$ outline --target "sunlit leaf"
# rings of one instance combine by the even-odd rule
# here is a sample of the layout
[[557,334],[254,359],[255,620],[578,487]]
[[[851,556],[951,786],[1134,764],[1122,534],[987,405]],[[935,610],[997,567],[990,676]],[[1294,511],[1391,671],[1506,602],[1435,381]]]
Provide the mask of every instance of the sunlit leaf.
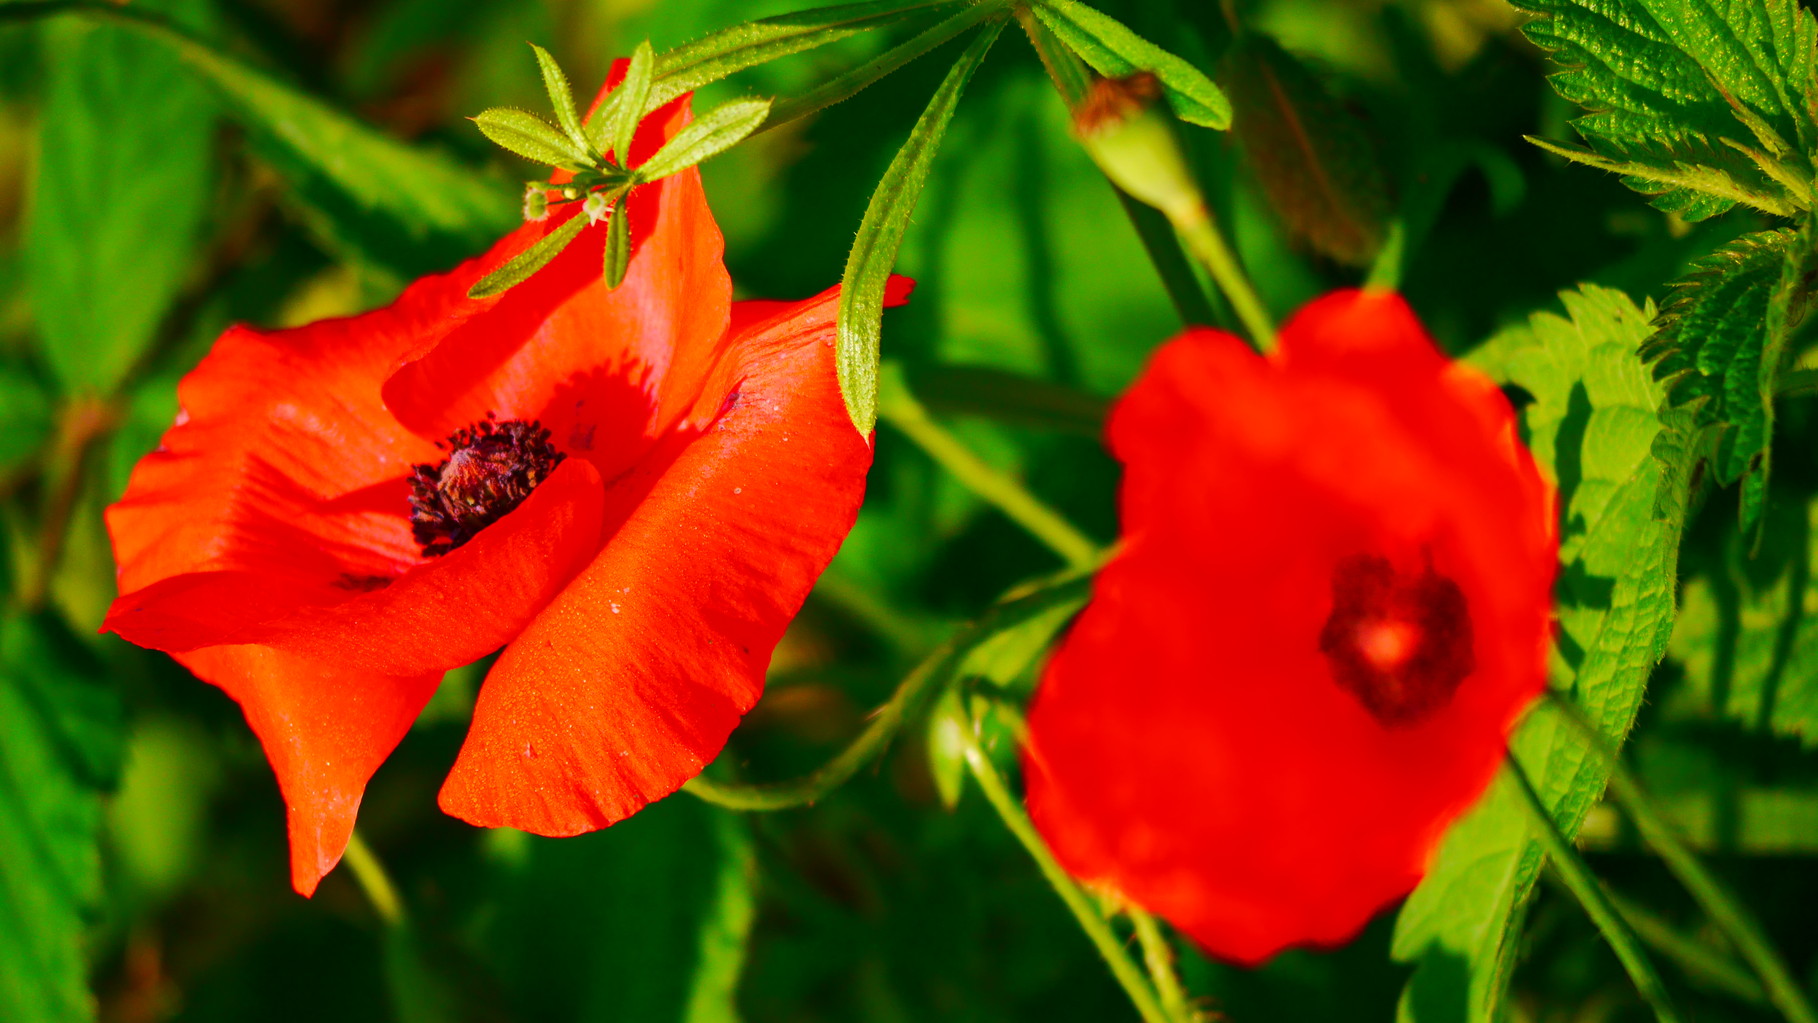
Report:
[[588,141],[582,129],[571,86],[566,75],[551,55],[535,43],[531,45],[537,59],[544,84],[560,127],[571,145],[585,154],[588,148]]
[[627,271],[630,254],[630,237],[626,198],[622,195],[611,211],[607,237],[604,248],[603,265],[603,278],[608,288],[616,288],[623,280]]
[[[1522,411],[1526,438],[1537,460],[1559,487],[1562,525],[1561,574],[1555,591],[1558,622],[1556,670],[1590,721],[1618,746],[1632,725],[1651,671],[1663,653],[1671,627],[1679,537],[1684,524],[1683,493],[1661,488],[1667,467],[1655,457],[1658,434],[1685,424],[1657,415],[1663,392],[1636,353],[1654,315],[1616,291],[1589,286],[1563,295],[1568,317],[1544,313],[1492,340],[1474,359],[1497,379],[1520,387],[1535,399]],[[1401,999],[1401,1019],[1423,1023],[1497,1019],[1516,949],[1519,919],[1544,859],[1518,800],[1504,778],[1449,832],[1431,872],[1402,908],[1394,940],[1395,958],[1418,966]],[[1607,782],[1608,766],[1558,714],[1543,705],[1528,716],[1511,745],[1566,835],[1574,835]]]
[[840,386],[851,421],[862,434],[869,434],[875,424],[877,383],[884,291],[904,233],[926,180],[932,161],[965,88],[1003,27],[1001,19],[984,27],[948,73],[874,191],[847,260],[840,298],[837,359]]
[[1110,16],[1074,0],[1040,0],[1032,7],[1041,21],[1098,73],[1106,77],[1123,77],[1139,71],[1151,71],[1159,78],[1177,116],[1190,123],[1221,130],[1231,126],[1231,103],[1207,75],[1187,61],[1147,41]]
[[501,267],[469,288],[468,297],[477,299],[497,295],[524,281],[551,261],[590,223],[585,215],[577,214],[572,216]]
[[653,81],[655,56],[649,41],[645,39],[634,51],[629,60],[625,77],[613,91],[607,107],[609,116],[600,116],[593,122],[598,129],[593,139],[594,148],[609,148],[620,165],[625,165],[629,158],[629,153],[641,115],[646,108],[649,91]]
[[698,117],[675,134],[657,153],[636,168],[639,177],[646,181],[655,181],[702,162],[738,143],[761,126],[769,113],[771,101],[766,98],[729,102]]
[[578,169],[585,166],[588,158],[586,153],[554,126],[533,113],[513,108],[489,108],[472,118],[480,130],[494,143],[534,163]]

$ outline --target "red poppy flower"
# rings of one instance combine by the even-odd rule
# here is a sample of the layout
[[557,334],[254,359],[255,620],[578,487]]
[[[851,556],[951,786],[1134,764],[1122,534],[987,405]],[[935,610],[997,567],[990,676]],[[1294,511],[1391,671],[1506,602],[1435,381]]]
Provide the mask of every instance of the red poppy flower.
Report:
[[1513,722],[1543,687],[1557,544],[1552,491],[1517,438],[1510,406],[1486,378],[1440,354],[1398,296],[1344,291],[1313,302],[1283,328],[1279,352],[1263,359],[1225,333],[1194,329],[1162,348],[1111,417],[1109,443],[1127,469],[1121,498],[1125,546],[1098,578],[1093,599],[1048,667],[1029,716],[1028,801],[1034,820],[1068,870],[1170,920],[1214,955],[1254,964],[1293,944],[1340,944],[1419,881],[1446,827],[1482,793],[1498,767]]
[[[288,808],[294,887],[307,896],[344,851],[366,782],[413,722],[445,671],[504,647],[482,686],[469,734],[439,797],[444,810],[471,823],[563,836],[601,828],[674,791],[712,759],[757,697],[773,647],[855,519],[872,450],[846,418],[833,367],[837,288],[802,302],[731,302],[722,241],[694,170],[637,189],[629,199],[633,252],[623,284],[609,292],[600,280],[606,226],[589,226],[552,264],[498,298],[468,300],[471,285],[580,211],[571,203],[446,275],[418,280],[389,308],[277,332],[231,328],[179,389],[183,412],[108,515],[122,592],[103,626],[140,645],[166,651],[239,702],[274,768]],[[647,118],[632,149],[643,160],[688,121],[686,96]],[[908,281],[895,281],[888,300],[905,300]]]

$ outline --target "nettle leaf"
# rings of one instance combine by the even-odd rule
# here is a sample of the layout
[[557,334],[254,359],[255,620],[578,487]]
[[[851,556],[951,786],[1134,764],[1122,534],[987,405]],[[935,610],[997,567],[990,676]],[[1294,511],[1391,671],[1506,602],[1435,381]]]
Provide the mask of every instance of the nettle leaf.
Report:
[[1654,198],[1654,205],[1696,221],[1741,204],[1782,216],[1811,206],[1812,154],[1818,147],[1818,26],[1796,0],[1515,0],[1517,6],[1540,15],[1522,31],[1568,69],[1551,79],[1559,93],[1591,111],[1572,123],[1591,148],[1541,143],[1560,155],[1624,175],[1625,184]]
[[588,165],[589,157],[586,151],[569,139],[556,127],[535,114],[521,109],[500,107],[484,110],[472,119],[486,137],[503,148],[534,163],[579,170]]
[[60,623],[47,617],[7,616],[0,620],[0,865],[0,990],[0,1018],[41,1023],[76,1023],[94,1018],[85,952],[87,921],[102,891],[98,840],[102,819],[101,795],[117,785],[124,742],[121,706],[117,692],[99,682],[101,668]]
[[1376,147],[1361,121],[1329,92],[1321,80],[1292,55],[1266,36],[1245,32],[1239,36],[1226,56],[1224,82],[1241,114],[1232,129],[1274,209],[1291,231],[1324,255],[1353,266],[1368,266],[1383,241],[1390,208],[1387,182]]
[[1158,77],[1177,116],[1189,123],[1220,130],[1230,127],[1232,115],[1230,102],[1209,77],[1187,61],[1154,45],[1111,17],[1074,0],[1040,0],[1032,8],[1043,24],[1103,77],[1121,77],[1148,70]]
[[[1671,628],[1678,543],[1686,512],[1684,486],[1663,486],[1663,478],[1683,480],[1687,474],[1657,458],[1660,451],[1686,447],[1659,443],[1663,434],[1690,428],[1683,414],[1659,415],[1664,393],[1636,352],[1654,315],[1619,292],[1588,285],[1563,295],[1568,317],[1544,313],[1492,340],[1472,359],[1501,382],[1517,385],[1535,398],[1521,414],[1530,449],[1558,486],[1562,516],[1561,572],[1557,588],[1556,687],[1567,688],[1592,723],[1618,747],[1632,725],[1650,673],[1662,654]],[[1395,958],[1418,965],[1401,1001],[1400,1019],[1412,1021],[1487,1021],[1497,1018],[1514,955],[1520,915],[1544,859],[1513,787],[1500,780],[1477,806],[1451,829],[1429,874],[1401,910],[1393,945]],[[1574,836],[1607,782],[1607,766],[1553,710],[1543,704],[1530,714],[1511,743],[1565,835]]]
[[1749,729],[1795,738],[1808,748],[1818,748],[1818,616],[1812,613],[1818,598],[1818,500],[1803,505],[1777,504],[1766,512],[1760,553],[1755,555],[1742,537],[1731,533],[1705,565],[1696,566],[1682,589],[1680,612],[1668,651],[1683,669],[1688,688],[1709,711]]
[[48,36],[57,58],[50,62],[34,188],[25,228],[25,265],[46,362],[63,388],[106,392],[118,385],[154,342],[157,331],[175,301],[200,244],[213,185],[212,145],[220,106],[172,53],[117,26],[64,23],[51,26]]
[[840,387],[849,416],[860,433],[868,435],[875,426],[884,292],[906,229],[927,178],[933,160],[965,88],[1003,28],[1000,19],[982,29],[946,76],[882,177],[867,206],[844,271],[839,308],[836,360]]
[[1788,331],[1801,305],[1811,247],[1800,232],[1781,230],[1748,235],[1694,263],[1664,304],[1655,331],[1640,349],[1643,359],[1655,361],[1654,374],[1666,384],[1669,405],[1692,411],[1696,425],[1719,433],[1712,468],[1719,482],[1726,485],[1743,479],[1742,520],[1745,532],[1755,529],[1765,500],[1777,380],[1784,366]]

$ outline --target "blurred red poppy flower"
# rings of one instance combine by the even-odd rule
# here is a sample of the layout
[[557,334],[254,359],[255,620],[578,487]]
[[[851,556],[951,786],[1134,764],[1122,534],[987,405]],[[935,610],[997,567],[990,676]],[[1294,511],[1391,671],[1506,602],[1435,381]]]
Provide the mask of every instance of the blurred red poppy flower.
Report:
[[[468,288],[581,210],[576,202],[514,232],[480,258],[411,285],[391,307],[272,333],[233,327],[180,386],[180,417],[108,513],[121,590],[103,629],[170,654],[239,702],[274,768],[288,808],[294,887],[309,895],[344,850],[366,782],[404,734],[446,671],[504,647],[484,683],[466,741],[439,796],[444,810],[471,823],[563,836],[601,828],[674,791],[713,758],[759,694],[773,646],[851,526],[861,501],[871,446],[851,428],[836,382],[833,343],[838,289],[801,302],[732,301],[720,235],[693,169],[635,190],[628,203],[634,253],[622,285],[609,292],[600,281],[606,225],[591,226],[536,276],[495,298],[468,300]],[[689,120],[685,96],[647,118],[631,154],[644,159]],[[904,301],[909,282],[896,280],[887,300]]]
[[1025,763],[1031,816],[1068,870],[1168,919],[1215,956],[1255,964],[1288,946],[1340,944],[1420,880],[1445,830],[1488,786],[1515,720],[1543,688],[1557,550],[1553,493],[1518,439],[1509,403],[1485,377],[1442,356],[1399,296],[1345,291],[1314,301],[1282,329],[1280,351],[1264,359],[1229,334],[1195,329],[1164,346],[1112,415],[1108,441],[1126,469],[1121,502],[1125,545],[1096,581],[1094,597],[1049,665],[1030,712]]

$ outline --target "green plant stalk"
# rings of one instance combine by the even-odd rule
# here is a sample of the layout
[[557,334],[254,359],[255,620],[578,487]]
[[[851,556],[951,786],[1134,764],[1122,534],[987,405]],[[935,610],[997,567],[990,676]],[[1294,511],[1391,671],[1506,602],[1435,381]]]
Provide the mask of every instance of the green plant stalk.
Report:
[[1181,1019],[1165,1012],[1155,992],[1139,967],[1131,960],[1118,936],[1084,893],[1054,858],[1029,818],[1010,793],[1004,780],[980,747],[972,729],[961,729],[966,762],[979,787],[1007,827],[1036,862],[1042,873],[1074,916],[1106,962],[1114,977],[1124,989],[1145,1023],[1181,1023]]
[[1661,979],[1633,931],[1616,910],[1598,880],[1561,831],[1518,761],[1511,754],[1504,762],[1521,798],[1520,802],[1562,882],[1579,902],[1623,965],[1639,994],[1652,1008],[1659,1023],[1678,1023],[1680,1018]]
[[1000,602],[974,622],[961,629],[933,651],[901,682],[888,701],[878,708],[863,731],[840,753],[818,769],[792,781],[763,784],[740,784],[717,782],[699,775],[684,785],[683,790],[707,802],[737,811],[773,811],[809,805],[827,796],[879,756],[901,729],[950,681],[970,652],[998,632],[1068,601],[1083,601],[1089,589],[1090,574],[1070,570],[1035,589]]
[[1719,950],[1679,931],[1644,907],[1611,891],[1610,896],[1612,902],[1640,939],[1677,964],[1688,976],[1701,979],[1709,985],[1745,1002],[1760,1006],[1768,1005],[1766,992],[1750,971]]
[[[1134,228],[1184,325],[1208,325],[1218,322],[1218,317],[1200,282],[1195,276],[1178,240],[1155,211],[1129,195],[1113,183],[1112,187]],[[1033,13],[1026,4],[1017,4],[1015,15],[1068,109],[1072,110],[1086,97],[1091,81],[1089,70]]]
[[1175,969],[1175,954],[1154,917],[1134,905],[1125,907],[1125,912],[1130,918],[1152,981],[1164,1011],[1173,1019],[1183,1021],[1196,1020],[1188,996]]
[[1611,770],[1609,791],[1649,844],[1760,979],[1773,1006],[1791,1023],[1818,1023],[1818,1017],[1809,998],[1752,915],[1679,837],[1605,738],[1594,729],[1571,700],[1556,691],[1548,691],[1557,708],[1609,763]]
[[1201,197],[1197,203],[1178,209],[1164,210],[1187,244],[1188,249],[1200,260],[1224,294],[1257,349],[1266,355],[1277,347],[1277,338],[1270,316],[1213,219],[1210,208]]
[[1101,557],[1100,546],[1009,476],[986,463],[933,420],[905,384],[899,367],[889,366],[880,374],[877,401],[879,417],[898,429],[968,489],[997,508],[1076,569],[1092,565]]
[[377,915],[387,928],[398,928],[404,926],[407,920],[402,900],[383,865],[356,830],[350,835],[343,859]]

